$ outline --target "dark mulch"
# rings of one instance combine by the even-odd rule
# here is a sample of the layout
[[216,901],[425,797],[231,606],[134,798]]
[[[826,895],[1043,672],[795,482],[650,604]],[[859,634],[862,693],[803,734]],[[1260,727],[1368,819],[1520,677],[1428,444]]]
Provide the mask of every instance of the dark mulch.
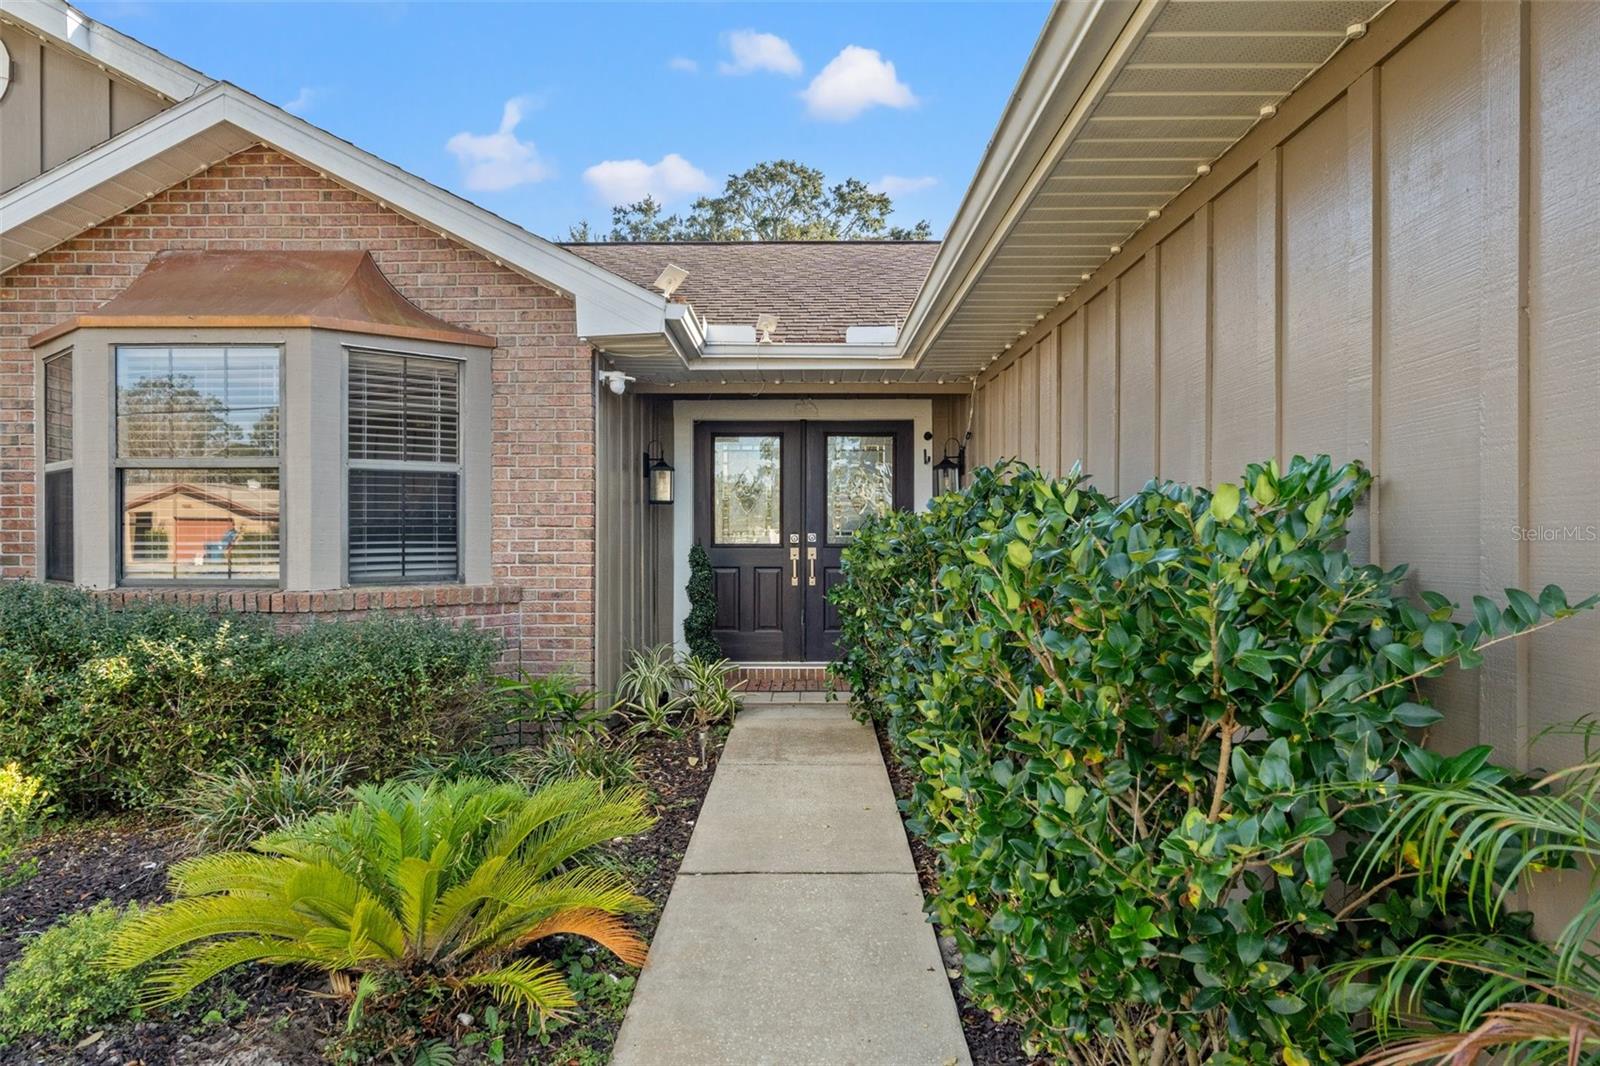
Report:
[[[1032,1062],[1044,1063],[1043,1059],[1031,1060],[1023,1050],[1023,1034],[1020,1026],[1013,1022],[998,1023],[985,1011],[967,1001],[960,976],[949,979],[956,999],[965,1036],[975,1066],[1027,1066]],[[912,795],[912,774],[894,756],[884,723],[874,722],[874,727],[896,798],[901,802],[901,820],[905,820],[904,802]],[[907,836],[924,896],[931,897],[937,892],[938,858],[931,848],[908,827]],[[941,948],[949,947],[948,942],[941,939]]]
[[[307,1066],[325,1061],[320,1048],[343,1027],[345,1004],[326,998],[327,980],[313,974],[281,968],[246,967],[213,981],[185,1008],[108,1028],[83,1047],[59,1047],[42,1040],[0,1048],[2,1066],[67,1063],[85,1066]],[[0,893],[0,976],[23,947],[24,937],[101,900],[150,902],[165,898],[166,867],[185,853],[185,839],[179,827],[167,821],[128,817],[71,826],[33,842],[19,858],[38,862],[35,876]],[[656,911],[634,920],[646,938],[653,936],[660,909],[669,894],[714,770],[688,764],[697,751],[692,742],[658,739],[640,746],[638,761],[643,780],[656,799],[657,825],[651,832],[610,846],[611,859],[629,874],[640,893],[656,904]],[[620,987],[591,1010],[583,1010],[576,1021],[541,1038],[514,1031],[505,1033],[505,1063],[588,1064],[606,1062],[632,987],[626,970],[612,958],[595,956],[593,985]],[[464,1064],[485,1061],[481,1049],[467,1049],[457,1059]]]

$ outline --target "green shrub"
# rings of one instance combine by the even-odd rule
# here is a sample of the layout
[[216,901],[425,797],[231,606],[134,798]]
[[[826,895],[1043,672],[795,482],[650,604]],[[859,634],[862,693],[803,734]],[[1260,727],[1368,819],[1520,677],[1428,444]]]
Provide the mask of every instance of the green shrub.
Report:
[[237,763],[260,769],[302,754],[350,764],[368,775],[381,775],[406,764],[416,753],[454,746],[481,726],[481,696],[496,656],[495,642],[485,634],[430,619],[375,616],[359,622],[314,624],[298,632],[276,634],[265,618],[153,603],[110,609],[85,593],[22,582],[0,583],[0,760],[16,760],[38,775],[57,800],[74,809],[153,806],[173,795],[197,773]]
[[112,965],[127,971],[161,960],[144,985],[148,1005],[175,1001],[223,970],[251,961],[312,966],[345,981],[357,977],[352,1021],[426,1001],[447,1008],[434,1013],[446,1020],[485,997],[539,1019],[573,1006],[573,998],[558,968],[528,950],[552,935],[579,936],[599,944],[630,964],[642,964],[646,945],[620,916],[649,908],[620,875],[583,864],[583,855],[599,843],[648,830],[654,821],[639,790],[604,792],[594,780],[565,781],[531,793],[517,786],[470,779],[448,783],[395,783],[357,788],[352,806],[308,819],[255,842],[253,851],[223,853],[181,861],[169,871],[175,902],[151,908],[123,925],[108,956]]
[[716,601],[714,577],[709,555],[704,547],[697,543],[690,549],[687,589],[689,612],[684,622],[684,637],[689,655],[713,661],[723,658],[721,646],[714,633],[716,617]]
[[32,837],[51,813],[50,796],[40,779],[23,773],[15,761],[0,767],[0,862],[12,848]]
[[185,820],[194,839],[206,849],[238,849],[269,832],[283,829],[304,817],[333,809],[346,800],[346,786],[350,778],[349,764],[333,763],[313,757],[301,757],[260,770],[241,764],[218,771],[200,771],[185,785],[171,805]]
[[[8,968],[0,992],[0,1043],[10,1043],[26,1036],[42,1036],[61,1041],[74,1041],[102,1025],[136,1014],[139,989],[145,970],[114,971],[105,966],[106,953],[126,914],[111,903],[102,902],[92,909],[68,916],[28,941],[21,954]],[[141,913],[135,904],[126,913],[129,918]]]
[[[998,1016],[1020,1019],[1033,1043],[1054,1058],[1101,1062],[1332,1063],[1350,1059],[1369,988],[1324,995],[1316,977],[1328,965],[1438,930],[1463,930],[1483,917],[1383,882],[1368,887],[1356,877],[1354,855],[1403,780],[1452,771],[1452,762],[1421,757],[1411,732],[1440,718],[1417,686],[1452,664],[1478,666],[1482,647],[1572,614],[1559,588],[1535,598],[1511,589],[1504,614],[1484,599],[1464,625],[1446,597],[1424,592],[1418,605],[1402,597],[1404,570],[1354,565],[1343,548],[1349,518],[1372,478],[1359,464],[1336,468],[1323,458],[1251,466],[1239,482],[1208,490],[1157,482],[1118,502],[1099,495],[1078,475],[1054,481],[1026,468],[979,472],[969,493],[941,498],[926,518],[879,521],[856,533],[835,599],[846,624],[844,670],[860,703],[887,715],[900,757],[919,774],[910,804],[914,822],[943,860],[932,910],[962,948],[967,991]],[[1428,1012],[1446,1017],[1463,1009],[1474,977],[1440,973],[1426,994]]]
[[682,671],[672,645],[664,644],[656,647],[633,651],[618,681],[613,710],[627,721],[629,734],[636,735],[653,733],[672,736],[680,732],[672,720],[682,709],[684,697],[679,691]]

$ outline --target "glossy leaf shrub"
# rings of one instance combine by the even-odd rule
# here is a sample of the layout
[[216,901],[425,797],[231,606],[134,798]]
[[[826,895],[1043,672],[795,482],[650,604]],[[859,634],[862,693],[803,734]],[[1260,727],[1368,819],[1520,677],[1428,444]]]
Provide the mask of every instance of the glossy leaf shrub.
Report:
[[[1370,989],[1356,981],[1324,993],[1316,975],[1331,963],[1490,920],[1404,890],[1404,879],[1352,882],[1357,845],[1379,827],[1401,781],[1449,761],[1416,758],[1418,732],[1441,717],[1417,683],[1455,664],[1476,667],[1483,647],[1573,613],[1559,588],[1464,613],[1437,593],[1405,598],[1404,570],[1357,566],[1343,548],[1349,523],[1372,478],[1362,466],[1319,459],[1250,466],[1241,481],[1207,489],[1157,482],[1119,501],[1098,494],[1078,475],[1055,481],[1027,468],[979,471],[968,493],[940,498],[926,518],[895,517],[856,535],[836,602],[847,625],[843,665],[859,703],[887,715],[899,755],[919,773],[911,804],[913,822],[943,858],[933,912],[964,952],[966,991],[997,1016],[1020,1019],[1035,1046],[1053,1058],[1082,1062],[1335,1063],[1354,1057]],[[1457,1014],[1476,977],[1440,973],[1424,999],[1431,1014]]]

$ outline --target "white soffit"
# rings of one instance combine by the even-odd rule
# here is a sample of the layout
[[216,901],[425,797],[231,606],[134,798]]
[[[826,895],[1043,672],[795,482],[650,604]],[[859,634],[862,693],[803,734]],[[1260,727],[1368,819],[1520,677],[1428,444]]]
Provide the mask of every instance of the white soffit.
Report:
[[455,195],[430,184],[230,84],[222,82],[0,196],[0,271],[7,270],[255,143],[263,143],[429,227],[576,299],[579,334],[599,343],[612,336],[652,335],[660,349],[671,350],[664,332],[665,298],[631,283]]
[[[1263,118],[1262,108],[1277,104],[1344,45],[1348,26],[1368,22],[1386,6],[1386,0],[1144,0],[1128,12],[1098,71],[1083,73],[1083,96],[1053,116],[1061,131],[1038,161],[1035,180],[1009,204],[974,202],[981,190],[976,180],[952,227],[952,239],[966,222],[962,248],[948,239],[939,260],[967,255],[972,264],[941,274],[938,261],[912,315],[926,312],[911,351],[919,378],[974,374],[1112,256],[1112,245],[1121,245],[1198,176],[1197,167],[1216,160]],[[1038,62],[1065,15],[1058,6],[1029,65]],[[1002,144],[1006,123],[1020,121],[1015,97],[993,145]],[[1073,62],[1086,67],[1094,54],[1078,52]],[[1025,71],[1017,93],[1023,94],[1033,73]],[[988,226],[988,243],[974,252]]]
[[215,82],[211,78],[91,18],[59,0],[0,0],[0,21],[21,25],[35,35],[84,58],[101,68],[142,86],[171,101],[185,100]]

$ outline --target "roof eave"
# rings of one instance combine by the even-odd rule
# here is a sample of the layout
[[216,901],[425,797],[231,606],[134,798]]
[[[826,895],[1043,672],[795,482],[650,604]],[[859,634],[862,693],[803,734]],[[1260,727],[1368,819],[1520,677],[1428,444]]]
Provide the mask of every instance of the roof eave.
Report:
[[1165,4],[1165,0],[1095,0],[1091,3],[1059,3],[1053,8],[924,283],[919,290],[901,334],[903,351],[916,364],[934,339],[1047,174],[1061,147],[1077,133],[1108,85]]
[[60,0],[0,0],[0,20],[20,25],[41,37],[169,100],[181,102],[214,83],[213,79],[83,14]]
[[0,271],[4,271],[141,202],[158,190],[128,187],[126,179],[158,159],[176,176],[164,188],[253,143],[261,142],[404,215],[576,300],[578,335],[589,337],[663,333],[667,308],[666,298],[625,280],[453,194],[428,183],[228,83],[221,82],[0,196]]

